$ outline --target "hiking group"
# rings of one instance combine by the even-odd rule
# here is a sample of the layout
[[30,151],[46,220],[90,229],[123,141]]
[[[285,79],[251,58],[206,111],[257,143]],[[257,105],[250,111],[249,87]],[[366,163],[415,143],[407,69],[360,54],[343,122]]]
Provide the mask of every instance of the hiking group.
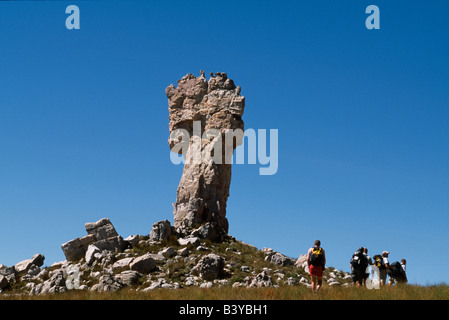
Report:
[[368,254],[368,248],[360,247],[352,256],[351,261],[350,259],[351,274],[354,285],[361,286],[359,285],[365,286],[367,280],[370,275],[370,267],[372,275],[376,274],[380,285],[386,285],[387,275],[389,279],[388,284],[392,285],[395,283],[399,284],[407,282],[406,269],[406,260],[402,258],[401,262],[397,261],[390,263],[388,257],[390,252],[386,251],[376,255],[371,258]]
[[[386,284],[387,275],[389,278],[389,285],[396,283],[407,283],[406,270],[406,260],[402,258],[401,262],[396,262],[390,263],[388,259],[389,251],[383,251],[381,255],[376,255],[371,258],[368,254],[368,248],[360,247],[353,255],[350,261],[351,271],[351,275],[354,285],[361,286],[365,286],[370,275],[370,267],[372,275],[377,274],[381,286]],[[307,257],[307,262],[309,269],[309,273],[311,277],[311,288],[313,292],[317,292],[322,287],[322,282],[323,272],[325,268],[326,262],[325,250],[321,246],[320,240],[316,240],[313,247],[308,250]]]

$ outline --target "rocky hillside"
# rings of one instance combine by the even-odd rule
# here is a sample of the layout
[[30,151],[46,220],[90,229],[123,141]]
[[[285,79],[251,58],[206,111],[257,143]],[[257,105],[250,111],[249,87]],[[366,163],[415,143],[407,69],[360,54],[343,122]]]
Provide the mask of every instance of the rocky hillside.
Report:
[[[43,267],[45,257],[41,253],[10,267],[0,264],[0,293],[5,294],[18,293],[34,295],[63,292],[70,290],[115,291],[125,287],[130,287],[136,290],[146,291],[158,288],[171,289],[180,289],[193,286],[205,288],[224,286],[241,287],[255,287],[310,286],[306,266],[305,256],[300,256],[297,260],[267,247],[261,250],[228,236],[219,243],[214,243],[204,237],[207,232],[207,225],[198,228],[182,238],[178,238],[173,228],[168,221],[161,221],[154,224],[149,235],[132,235],[124,239],[118,234],[109,219],[102,219],[94,223],[86,223],[87,236],[71,240],[61,246],[67,260],[53,264],[49,267]],[[329,286],[349,285],[350,274],[328,267],[325,272],[324,281]]]

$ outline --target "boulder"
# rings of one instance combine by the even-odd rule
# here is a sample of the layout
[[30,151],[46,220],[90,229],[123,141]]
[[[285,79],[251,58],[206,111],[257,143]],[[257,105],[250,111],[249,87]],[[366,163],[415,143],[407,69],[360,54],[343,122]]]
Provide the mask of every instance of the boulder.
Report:
[[273,284],[271,276],[269,276],[267,271],[264,270],[253,278],[250,283],[249,286],[250,288],[257,287],[257,288],[264,287],[269,287],[273,286]]
[[87,236],[80,238],[76,238],[61,245],[62,249],[68,261],[75,261],[85,257],[89,245],[93,244],[101,251],[107,250],[110,251],[121,251],[125,248],[126,244],[122,237],[118,235],[114,227],[108,218],[104,218],[99,221],[85,224],[85,228],[88,234]]
[[67,291],[67,287],[65,286],[64,271],[62,270],[57,270],[51,275],[50,279],[46,280],[38,289],[36,287],[36,294],[43,294],[52,293],[65,292]]
[[141,236],[139,235],[131,235],[129,236],[123,240],[127,242],[132,246],[130,247],[132,247],[136,246],[140,240],[141,238]]
[[160,221],[153,224],[149,236],[150,240],[157,241],[165,241],[169,240],[169,239],[172,234],[172,228],[170,222],[167,220],[163,220],[165,221]]
[[115,237],[111,237],[94,242],[94,245],[102,251],[106,250],[112,252],[117,251],[121,251],[123,250],[125,246],[125,242],[121,236],[113,236]]
[[43,269],[41,269],[41,268],[34,264],[33,263],[27,271],[27,275],[33,277],[33,276],[37,276]]
[[42,266],[44,262],[45,258],[44,255],[40,254],[36,254],[30,259],[24,260],[18,263],[14,266],[16,273],[21,274],[27,273],[30,268],[34,265],[38,267]]
[[9,284],[12,284],[16,282],[15,272],[16,273],[14,266],[10,267],[8,267],[4,265],[0,265],[0,275],[4,277],[7,280]]
[[148,256],[152,258],[156,263],[156,264],[161,265],[165,264],[167,259],[162,255],[158,253],[159,254],[148,253]]
[[136,271],[132,270],[126,270],[115,276],[115,279],[125,286],[133,285],[137,283],[138,281],[143,275]]
[[97,241],[118,236],[118,235],[114,227],[111,222],[108,218],[103,218],[96,222],[90,223],[86,223],[85,226],[86,232],[90,235],[94,235]]
[[68,290],[79,289],[81,280],[80,270],[78,265],[71,265],[67,267],[66,273],[65,286],[66,286]]
[[176,251],[175,249],[171,247],[166,247],[168,248],[165,248],[159,252],[157,253],[160,255],[164,256],[166,258],[170,258],[175,256],[177,252]]
[[285,266],[294,265],[295,261],[292,259],[282,254],[282,253],[277,252],[269,256],[266,257],[270,259],[266,259],[271,261],[271,262],[281,266]]
[[182,238],[178,239],[178,243],[183,246],[185,246],[189,244],[198,245],[200,244],[200,239],[197,237],[188,237],[186,238]]
[[341,283],[334,279],[332,279],[333,281],[328,282],[328,285],[331,286],[341,286]]
[[144,274],[153,271],[156,267],[156,262],[151,255],[151,254],[147,253],[147,254],[141,256],[134,259],[130,265],[130,269]]
[[92,244],[90,245],[89,245],[85,255],[85,259],[87,264],[89,265],[93,263],[95,260],[95,255],[96,253],[100,253],[100,249],[94,245]]
[[202,239],[207,239],[213,241],[218,238],[217,231],[213,224],[209,223],[205,223],[198,228],[192,231],[191,234],[192,236],[201,238]]
[[307,260],[307,255],[300,255],[296,262],[295,261],[295,266],[299,268],[305,269],[308,265]]
[[67,260],[70,261],[74,261],[79,260],[85,256],[87,250],[89,245],[94,243],[95,241],[95,236],[93,235],[88,235],[86,236],[81,238],[77,238],[67,242],[61,245],[61,247]]
[[211,288],[212,288],[213,284],[211,281],[207,281],[209,282],[202,283],[200,286],[200,288],[206,289]]
[[251,268],[248,266],[241,266],[240,270],[243,272],[248,273],[250,272]]
[[107,292],[113,292],[118,290],[122,288],[123,284],[118,281],[117,280],[113,275],[109,274],[104,274],[104,275],[100,277],[99,282],[98,284],[93,286],[90,290],[92,291]]
[[112,265],[112,271],[115,273],[130,269],[130,264],[133,262],[134,258],[132,257],[126,257],[128,258],[124,258],[117,261]]
[[299,281],[296,278],[290,277],[286,280],[286,284],[290,286],[295,286],[299,285]]
[[182,257],[187,257],[189,253],[188,252],[188,248],[186,247],[179,249],[177,252],[178,255]]
[[201,277],[205,280],[212,280],[220,278],[223,274],[224,265],[225,263],[225,259],[218,255],[212,253],[203,257],[198,263],[196,267]]

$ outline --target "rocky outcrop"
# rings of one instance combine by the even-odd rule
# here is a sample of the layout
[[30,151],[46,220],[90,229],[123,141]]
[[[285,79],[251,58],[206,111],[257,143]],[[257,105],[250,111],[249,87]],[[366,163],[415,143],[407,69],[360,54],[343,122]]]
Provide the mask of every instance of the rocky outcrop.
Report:
[[15,266],[10,267],[0,264],[0,291],[8,287],[16,282],[16,273],[14,267]]
[[44,255],[40,254],[35,254],[31,259],[27,259],[20,262],[15,265],[14,268],[15,272],[20,275],[24,274],[33,269],[34,269],[34,274],[36,271],[36,267],[41,267],[43,264],[45,259]]
[[[225,243],[215,243],[203,238],[190,235],[184,238],[178,238],[173,234],[168,239],[165,231],[173,229],[168,222],[156,222],[151,230],[152,236],[135,235],[127,237],[127,245],[124,249],[116,248],[104,248],[100,245],[103,240],[120,238],[109,219],[103,219],[95,223],[86,224],[89,237],[93,237],[94,241],[87,246],[84,256],[77,260],[66,260],[47,267],[43,267],[45,257],[41,254],[35,254],[32,258],[21,261],[10,267],[0,264],[0,291],[10,292],[14,288],[21,288],[19,292],[33,295],[65,292],[75,290],[86,290],[102,292],[119,290],[127,286],[144,292],[156,289],[179,289],[195,286],[202,288],[226,286],[249,288],[310,285],[305,256],[301,255],[294,266],[294,259],[270,248],[265,248],[261,250],[230,237],[226,238]],[[351,282],[350,274],[328,267],[325,272],[324,281],[329,286],[341,286]]]
[[108,218],[104,218],[96,222],[90,223],[86,223],[85,226],[86,232],[90,235],[94,235],[96,240],[103,240],[108,238],[117,237],[118,235],[114,227],[111,222]]
[[81,259],[85,254],[89,245],[95,242],[95,238],[93,235],[89,235],[84,237],[71,240],[61,245],[61,247],[67,260],[71,261],[75,261]]
[[269,287],[273,286],[273,283],[272,278],[266,270],[264,270],[253,278],[252,279],[249,285],[250,289],[252,287]]
[[295,264],[295,260],[279,252],[275,252],[273,249],[269,248],[263,248],[262,251],[264,252],[265,256],[265,260],[281,266],[292,266]]
[[85,257],[87,251],[90,245],[94,245],[99,250],[107,250],[111,251],[118,250],[122,250],[126,245],[122,237],[118,235],[114,227],[108,218],[104,218],[96,222],[85,224],[87,235],[81,238],[77,238],[69,241],[61,245],[63,251],[65,256],[68,261],[75,261]]
[[226,217],[226,208],[231,178],[231,161],[232,154],[237,145],[241,143],[242,136],[226,140],[226,134],[238,129],[243,133],[244,124],[241,118],[244,110],[245,100],[240,94],[240,87],[236,87],[233,81],[227,77],[226,73],[214,73],[207,81],[203,71],[200,77],[188,74],[178,81],[177,86],[169,85],[166,89],[166,95],[169,101],[169,128],[170,132],[169,145],[172,151],[184,155],[185,163],[180,183],[177,192],[177,200],[174,204],[174,227],[179,234],[185,235],[199,226],[207,223],[208,227],[200,234],[213,241],[219,241],[228,231],[228,221]]

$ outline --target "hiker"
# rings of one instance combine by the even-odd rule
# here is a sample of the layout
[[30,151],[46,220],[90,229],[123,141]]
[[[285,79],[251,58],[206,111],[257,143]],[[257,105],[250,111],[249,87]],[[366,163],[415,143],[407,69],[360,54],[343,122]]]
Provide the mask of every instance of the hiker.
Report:
[[[368,249],[366,248],[363,249],[363,254],[364,254],[367,260],[368,264],[365,270],[365,274],[363,276],[363,285],[366,286],[366,280],[369,276],[370,272],[369,273],[370,267],[374,265],[372,258],[368,255]],[[374,274],[374,271],[373,272]]]
[[353,284],[357,286],[363,285],[365,277],[365,272],[368,266],[368,260],[366,256],[364,254],[364,249],[365,248],[361,247],[352,255],[350,262]]
[[401,263],[397,261],[390,264],[390,267],[388,271],[389,279],[389,284],[390,286],[396,283],[397,284],[402,284],[407,283],[406,270],[406,261],[405,259],[401,259]]
[[373,263],[372,268],[374,273],[375,272],[377,275],[377,277],[380,281],[380,270],[386,269],[385,268],[385,266],[383,262],[383,258],[381,254],[378,254],[373,256]]
[[386,284],[387,273],[390,266],[389,263],[388,256],[390,252],[387,251],[383,251],[382,254],[382,263],[383,267],[381,268],[380,269],[379,276],[381,286]]
[[406,274],[406,259],[401,259],[401,266],[404,272],[405,282],[406,284],[408,281]]
[[309,271],[311,278],[311,286],[312,292],[318,292],[322,284],[322,279],[323,273],[325,266],[326,261],[324,248],[320,248],[321,244],[320,240],[316,240],[313,247],[308,250],[307,257],[307,262],[309,267]]

